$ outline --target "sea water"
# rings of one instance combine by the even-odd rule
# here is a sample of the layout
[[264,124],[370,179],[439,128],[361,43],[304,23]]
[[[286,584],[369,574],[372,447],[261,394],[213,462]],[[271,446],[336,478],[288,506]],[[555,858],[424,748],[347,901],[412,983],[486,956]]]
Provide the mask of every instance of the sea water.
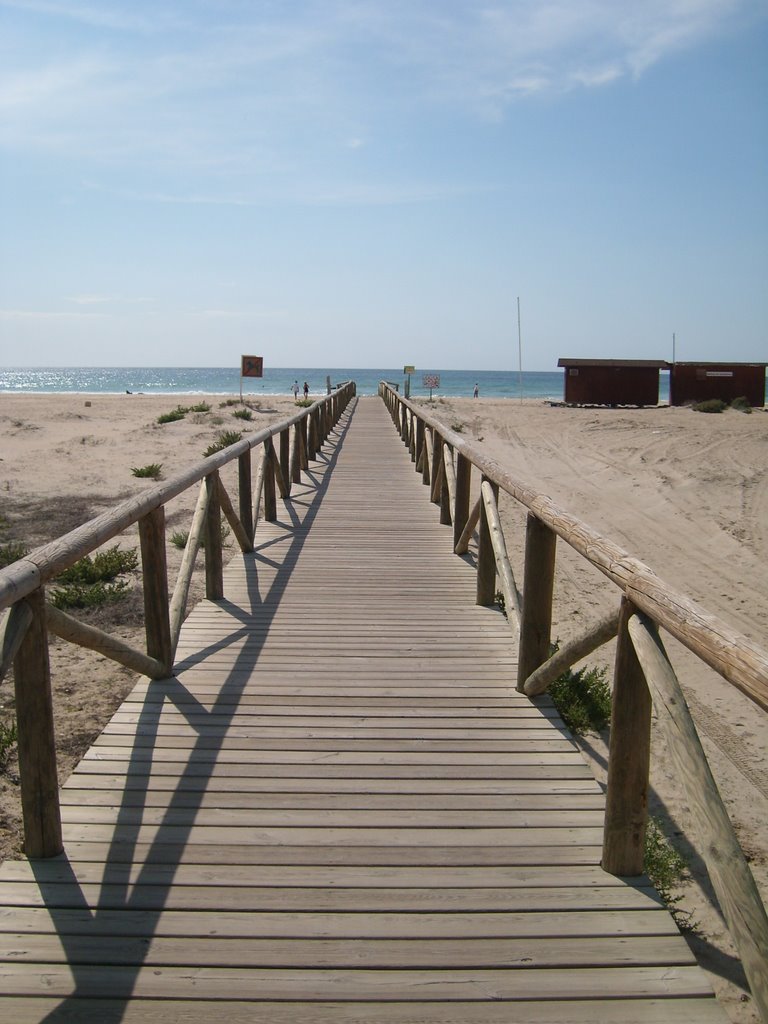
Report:
[[[234,395],[240,392],[241,382],[238,367],[48,367],[44,368],[0,367],[0,393],[133,393],[179,395],[212,394]],[[523,372],[503,370],[443,370],[437,369],[420,369],[410,377],[411,397],[429,397],[430,391],[423,381],[426,374],[439,376],[439,386],[432,389],[433,396],[471,397],[476,384],[481,398],[533,398],[563,400],[563,372]],[[313,368],[299,367],[277,368],[265,366],[263,378],[242,378],[243,396],[290,394],[294,383],[302,389],[306,380],[313,395],[325,393],[328,377],[333,385],[349,380],[356,381],[358,395],[376,395],[380,381],[386,380],[404,390],[405,378],[401,368]],[[660,399],[666,401],[668,393],[667,376],[661,374]]]

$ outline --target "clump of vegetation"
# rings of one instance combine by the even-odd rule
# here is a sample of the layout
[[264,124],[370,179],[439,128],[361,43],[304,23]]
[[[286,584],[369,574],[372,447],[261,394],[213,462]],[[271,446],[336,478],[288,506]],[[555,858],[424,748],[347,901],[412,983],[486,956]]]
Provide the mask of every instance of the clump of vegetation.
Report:
[[610,722],[611,710],[611,693],[606,677],[605,669],[598,667],[589,668],[585,667],[575,672],[570,668],[549,686],[549,692],[555,705],[565,724],[574,735],[582,735],[589,731],[600,731]]
[[203,453],[203,457],[206,458],[236,443],[242,439],[242,433],[235,431],[222,431],[217,434],[215,441],[210,444]]
[[451,424],[451,430],[457,433],[462,433],[464,430],[464,424],[460,422],[455,423]]
[[127,595],[129,587],[128,582],[121,580],[116,580],[112,582],[97,582],[89,585],[75,584],[70,584],[54,589],[51,594],[50,601],[53,606],[62,609],[69,608],[86,609],[100,606],[118,601]]
[[295,403],[298,406],[305,408],[309,407],[314,404],[314,400],[310,398],[304,399],[297,399]]
[[750,414],[752,413],[752,407],[746,396],[739,396],[741,397],[734,398],[731,403],[731,408],[735,410]]
[[173,545],[179,549],[183,550],[186,547],[189,536],[189,531],[174,531],[170,536],[170,540]]
[[721,413],[728,407],[726,402],[720,399],[710,399],[694,404],[692,407],[694,411],[705,413]]
[[241,404],[239,399],[231,398],[219,402],[219,406],[221,408],[230,407],[234,405],[238,405]]
[[158,417],[157,424],[163,424],[177,421],[183,419],[190,410],[190,408],[179,405],[175,409],[168,413],[162,414]]
[[253,418],[253,414],[251,410],[247,408],[239,408],[233,412],[233,416],[242,420],[251,421]]
[[189,407],[188,411],[195,413],[208,413],[211,409],[211,405],[206,402],[201,402]]
[[99,552],[93,557],[85,556],[58,576],[50,597],[51,603],[58,608],[90,608],[118,601],[127,595],[129,588],[128,581],[116,579],[125,573],[133,571],[138,567],[138,557],[135,550],[121,550],[117,545],[105,551]]
[[688,876],[688,863],[681,853],[675,848],[664,833],[659,818],[649,817],[646,827],[644,851],[644,870],[666,905],[672,913],[680,929],[689,932],[695,930],[697,926],[688,913],[681,911],[677,906],[683,897],[679,894],[673,894],[672,890],[678,887]]
[[9,541],[0,545],[0,568],[3,568],[24,557],[29,552],[27,546],[20,542],[13,541]]
[[160,480],[161,474],[162,464],[154,463],[139,467],[132,467],[131,471],[134,477],[141,478],[147,478],[155,480]]
[[0,769],[6,767],[18,738],[17,729],[17,724],[15,718],[11,718],[10,722],[0,722]]

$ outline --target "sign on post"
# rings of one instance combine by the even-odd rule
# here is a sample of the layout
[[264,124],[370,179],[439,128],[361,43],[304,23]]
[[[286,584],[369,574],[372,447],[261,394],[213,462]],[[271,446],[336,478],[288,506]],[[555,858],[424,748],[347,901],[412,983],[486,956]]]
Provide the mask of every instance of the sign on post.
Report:
[[406,377],[404,390],[406,399],[411,397],[410,396],[411,375],[415,372],[415,366],[411,365],[404,365],[403,372]]
[[432,399],[432,393],[433,389],[439,389],[440,385],[440,374],[423,374],[423,387],[429,389],[430,393],[430,402]]
[[241,362],[240,387],[240,400],[243,401],[243,377],[263,377],[263,356],[257,356],[241,355]]

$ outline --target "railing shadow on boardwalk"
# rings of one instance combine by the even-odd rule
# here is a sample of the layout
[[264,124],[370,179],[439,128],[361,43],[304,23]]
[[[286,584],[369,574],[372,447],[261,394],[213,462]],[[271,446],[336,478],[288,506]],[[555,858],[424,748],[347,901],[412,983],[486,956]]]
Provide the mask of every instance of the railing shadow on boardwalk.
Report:
[[[131,855],[143,826],[134,820],[146,805],[147,786],[124,789],[101,884],[98,908],[92,913],[66,852],[52,861],[29,861],[44,904],[49,910],[74,979],[75,990],[44,1018],[48,1023],[75,1019],[69,1002],[91,996],[109,1001],[101,1007],[103,1024],[120,1024],[144,960],[139,951],[135,962],[112,972],[109,992],[93,991],[91,967],[79,963],[68,939],[81,943],[82,934],[68,934],[68,917],[78,909],[90,918],[90,935],[95,939],[110,933],[107,921],[103,927],[100,919],[117,911],[140,911],[143,925],[136,933],[145,956],[172,884],[173,870],[179,864],[197,812],[206,793],[205,787],[186,788],[189,778],[210,777],[227,734],[224,727],[220,735],[198,740],[189,754],[170,801],[136,879],[131,877],[133,862]],[[289,498],[283,503],[289,523],[276,522],[296,531],[277,567],[277,573],[266,594],[259,595],[258,565],[274,542],[268,540],[242,559],[253,562],[253,570],[246,572],[249,606],[270,606],[267,618],[262,620],[269,628],[311,527],[320,510],[357,404],[354,399],[327,443],[333,450],[319,452],[316,459],[324,468],[303,473],[301,493],[315,492],[303,518],[297,516]],[[232,698],[240,696],[248,683],[248,672],[258,663],[259,653],[251,645],[238,655],[209,712],[205,709],[175,677],[150,682],[151,701],[143,703],[126,774],[150,782],[146,766],[156,742],[163,706],[172,703],[189,722],[190,707],[200,714],[222,715],[222,724],[227,725],[226,708],[237,708]],[[225,600],[216,603],[243,623],[242,627],[196,654],[195,663],[248,634],[249,615],[243,609]],[[133,899],[141,890],[144,875],[160,865],[168,869],[166,880],[158,884],[153,878],[151,908]],[[174,811],[182,808],[190,823],[186,825],[173,824]],[[66,917],[58,912],[64,890],[68,890]],[[51,890],[50,876],[53,863],[61,879]],[[174,668],[182,672],[188,665],[183,659]]]

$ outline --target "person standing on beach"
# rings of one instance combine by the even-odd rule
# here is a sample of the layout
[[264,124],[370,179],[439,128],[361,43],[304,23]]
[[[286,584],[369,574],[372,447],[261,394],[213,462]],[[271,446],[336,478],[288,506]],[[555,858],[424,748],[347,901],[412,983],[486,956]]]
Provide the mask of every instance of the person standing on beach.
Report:
[[308,382],[305,381],[303,387],[304,400],[306,401],[308,399],[309,391],[309,387]]
[[299,400],[298,399],[299,389],[298,381],[295,379],[292,389],[294,396],[295,401]]
[[479,396],[479,387],[478,383],[475,383],[473,393],[473,398],[478,398]]

